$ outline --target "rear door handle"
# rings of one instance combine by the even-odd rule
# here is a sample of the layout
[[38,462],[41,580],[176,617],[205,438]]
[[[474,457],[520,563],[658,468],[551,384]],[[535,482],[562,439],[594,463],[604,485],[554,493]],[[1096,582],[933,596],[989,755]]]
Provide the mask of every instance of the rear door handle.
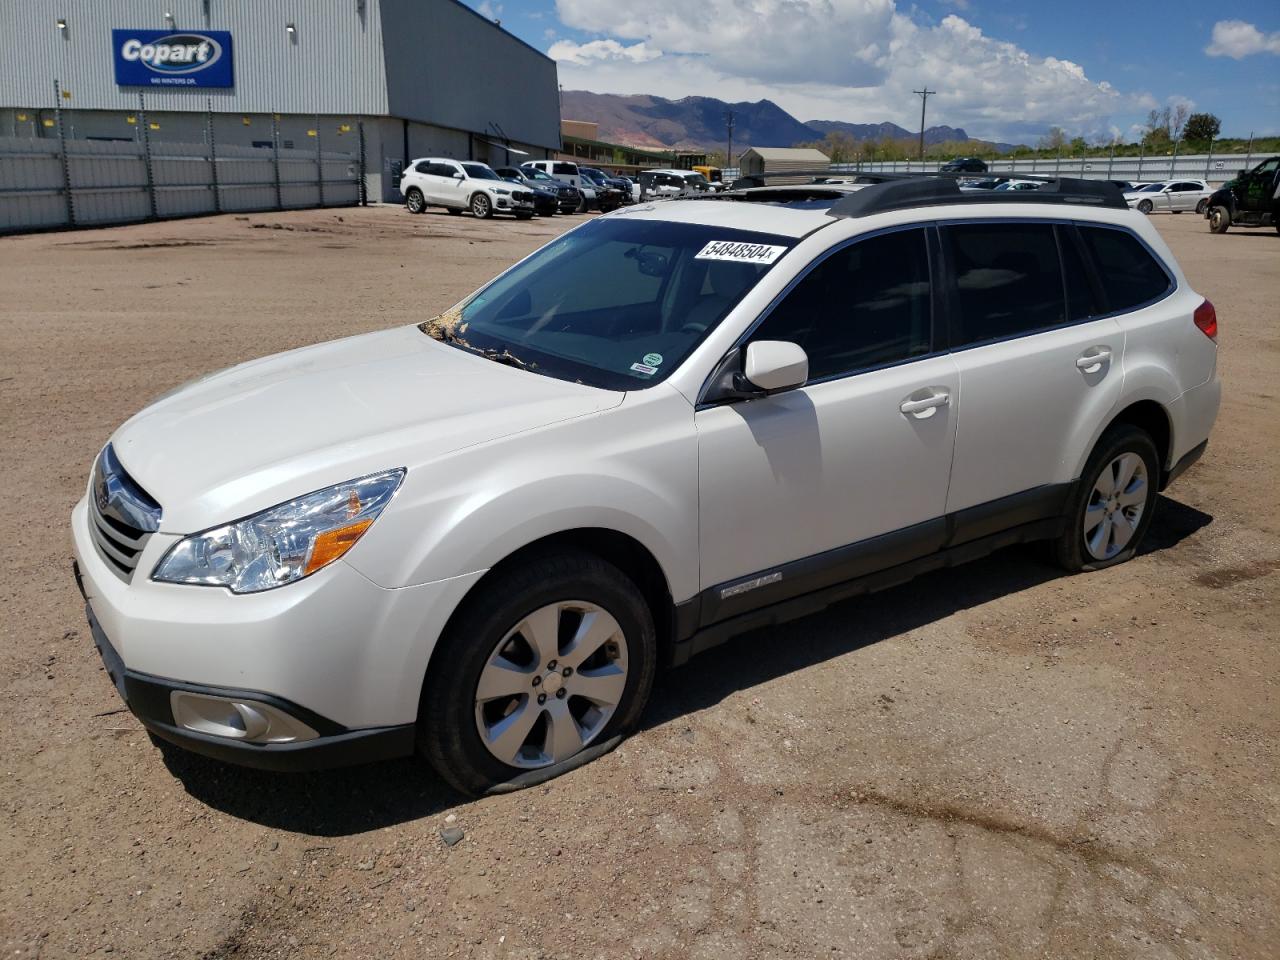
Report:
[[1112,350],[1107,346],[1092,347],[1081,355],[1075,362],[1077,368],[1087,374],[1099,373],[1105,363],[1109,361],[1112,355]]
[[918,419],[924,419],[931,416],[936,409],[950,404],[950,392],[941,388],[923,388],[902,401],[900,405],[900,411],[905,415],[912,416]]

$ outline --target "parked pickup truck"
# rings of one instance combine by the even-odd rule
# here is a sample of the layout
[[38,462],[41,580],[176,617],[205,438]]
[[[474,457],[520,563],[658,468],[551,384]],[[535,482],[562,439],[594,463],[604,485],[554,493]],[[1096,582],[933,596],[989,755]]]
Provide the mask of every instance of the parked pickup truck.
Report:
[[1224,233],[1232,226],[1274,226],[1280,233],[1280,156],[1274,156],[1263,161],[1251,170],[1242,170],[1235,179],[1226,183],[1210,197],[1206,214],[1212,233]]

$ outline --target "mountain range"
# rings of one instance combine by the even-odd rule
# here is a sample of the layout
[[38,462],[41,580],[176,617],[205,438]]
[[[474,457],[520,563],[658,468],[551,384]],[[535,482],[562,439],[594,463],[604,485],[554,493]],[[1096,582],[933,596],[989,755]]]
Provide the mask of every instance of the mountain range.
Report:
[[[726,145],[726,112],[733,110],[735,154],[749,146],[782,147],[821,140],[831,131],[847,132],[854,140],[883,139],[914,139],[918,134],[893,123],[855,123],[822,120],[800,121],[771,100],[729,103],[713,97],[693,96],[674,101],[652,95],[618,95],[576,91],[562,91],[561,117],[598,123],[598,139],[647,150],[723,150]],[[971,140],[963,129],[946,126],[931,126],[924,131],[926,144]]]

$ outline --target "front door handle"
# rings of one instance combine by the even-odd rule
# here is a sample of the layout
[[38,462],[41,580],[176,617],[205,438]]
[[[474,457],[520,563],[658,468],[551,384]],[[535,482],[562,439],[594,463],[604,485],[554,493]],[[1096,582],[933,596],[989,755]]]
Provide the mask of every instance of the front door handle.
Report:
[[933,415],[936,409],[949,405],[950,401],[950,392],[942,388],[923,388],[902,401],[900,405],[900,411],[905,415],[912,416],[918,419],[924,419]]
[[1105,346],[1097,346],[1089,349],[1076,360],[1076,367],[1086,374],[1093,374],[1099,372],[1105,363],[1109,361],[1112,355],[1112,350]]

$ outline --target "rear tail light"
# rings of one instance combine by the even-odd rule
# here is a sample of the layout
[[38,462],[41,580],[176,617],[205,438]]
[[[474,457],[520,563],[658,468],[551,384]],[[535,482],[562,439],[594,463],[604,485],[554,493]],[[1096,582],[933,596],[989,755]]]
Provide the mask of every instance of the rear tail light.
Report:
[[1217,342],[1218,326],[1215,308],[1211,302],[1206,299],[1194,310],[1193,319],[1196,326],[1208,337]]

